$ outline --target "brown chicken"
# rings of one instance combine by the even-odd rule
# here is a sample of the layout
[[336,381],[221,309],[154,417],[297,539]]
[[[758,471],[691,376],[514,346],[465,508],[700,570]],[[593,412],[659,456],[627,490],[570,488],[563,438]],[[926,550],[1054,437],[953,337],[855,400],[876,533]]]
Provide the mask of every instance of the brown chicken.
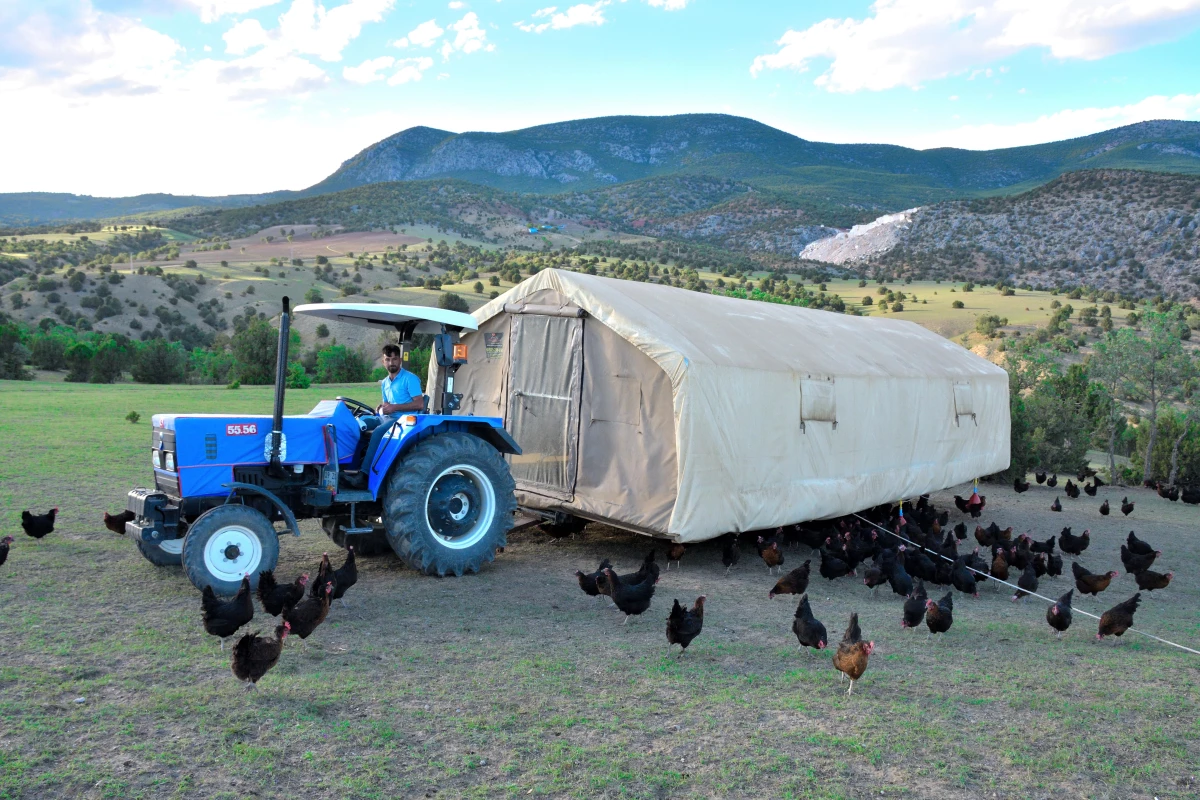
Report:
[[256,633],[248,633],[242,636],[234,646],[231,667],[234,676],[241,681],[247,682],[247,690],[256,689],[257,681],[276,665],[281,654],[284,641],[290,629],[290,624],[285,621],[275,628],[275,639],[267,639]]
[[772,541],[768,546],[764,547],[761,554],[764,562],[768,567],[768,574],[771,574],[774,569],[781,567],[784,562],[784,555],[779,545],[778,541]]
[[1076,585],[1076,589],[1082,594],[1097,595],[1107,589],[1112,579],[1118,576],[1119,572],[1113,571],[1103,574],[1095,574],[1091,573],[1077,562],[1073,562],[1072,570]]
[[1006,551],[1002,548],[997,548],[996,553],[991,564],[990,574],[994,577],[1002,581],[1007,581],[1009,577],[1009,563],[1006,556]]
[[681,560],[686,550],[685,544],[679,543],[672,543],[668,550],[667,569],[670,569],[671,563],[675,562],[677,568],[681,568]]
[[849,625],[834,655],[833,664],[844,676],[850,678],[850,684],[847,694],[851,696],[854,684],[867,670],[869,656],[873,653],[875,645],[872,641],[863,642],[858,620],[858,615],[855,611],[851,616]]
[[118,535],[125,535],[125,524],[134,520],[136,516],[134,512],[127,510],[115,515],[104,512],[104,523],[107,529]]
[[308,597],[296,605],[284,611],[283,618],[290,626],[290,630],[293,635],[299,636],[306,647],[306,639],[327,617],[334,588],[332,581],[326,581],[323,586],[319,587],[320,597]]
[[1148,570],[1144,570],[1135,574],[1135,578],[1139,589],[1146,591],[1150,591],[1167,588],[1173,577],[1173,572],[1169,572],[1164,574]]
[[1102,614],[1098,629],[1097,640],[1101,640],[1105,636],[1113,636],[1120,637],[1133,625],[1133,616],[1140,602],[1140,592],[1132,597],[1108,610]]
[[780,594],[791,594],[800,595],[806,592],[809,580],[811,559],[805,561],[801,566],[794,569],[780,579],[769,593],[769,600]]

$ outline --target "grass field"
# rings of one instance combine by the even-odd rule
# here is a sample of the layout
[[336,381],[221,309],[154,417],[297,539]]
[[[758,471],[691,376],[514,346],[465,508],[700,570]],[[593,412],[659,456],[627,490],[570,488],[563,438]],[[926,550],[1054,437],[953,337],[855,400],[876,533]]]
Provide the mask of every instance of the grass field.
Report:
[[[878,649],[853,697],[847,698],[828,656],[797,652],[790,625],[795,603],[765,596],[773,581],[750,549],[727,578],[714,545],[690,547],[681,569],[664,572],[651,612],[628,623],[579,592],[572,573],[606,556],[631,569],[648,547],[644,538],[592,524],[576,539],[552,545],[537,532],[522,532],[482,575],[444,580],[415,576],[392,557],[360,560],[360,581],[303,650],[292,646],[252,695],[229,675],[228,658],[201,628],[197,593],[178,569],[151,567],[126,540],[103,529],[100,511],[121,509],[127,489],[148,480],[149,416],[156,411],[268,411],[271,389],[70,385],[0,383],[1,531],[18,537],[0,578],[0,798],[113,798],[672,797],[1194,798],[1200,795],[1200,658],[1138,637],[1096,643],[1094,623],[1080,615],[1062,642],[1050,636],[1041,602],[1010,603],[1008,593],[983,590],[979,600],[956,596],[956,624],[945,637],[900,630],[900,600],[885,592],[873,597],[858,579],[812,580],[813,609],[836,641],[854,609]],[[1039,486],[1019,497],[1006,487],[988,486],[985,518],[1044,538],[1068,524],[1093,531],[1093,545],[1081,561],[1095,571],[1117,567],[1119,541],[1131,527],[1165,552],[1159,563],[1177,574],[1169,589],[1144,596],[1137,626],[1200,649],[1197,510],[1132,489],[1138,507],[1130,519],[1098,516],[1100,498],[1069,501],[1063,514],[1050,514],[1051,491]],[[665,658],[664,620],[673,597],[689,602],[702,592],[709,596],[705,631],[681,661]],[[314,569],[329,540],[309,521],[301,538],[284,537],[279,570],[286,577]],[[61,506],[58,530],[38,543],[20,533],[20,509]],[[305,411],[319,398],[341,393],[370,400],[377,388],[367,385],[289,392],[288,412]],[[1133,593],[1133,580],[1123,574],[1099,600],[1079,599],[1077,607],[1098,612]],[[1068,589],[1068,578],[1045,578],[1040,591],[1055,597]],[[788,569],[808,557],[803,547],[786,551]],[[122,419],[130,409],[143,414],[136,426]],[[252,628],[271,628],[261,611]],[[1101,490],[1115,502],[1127,491]]]

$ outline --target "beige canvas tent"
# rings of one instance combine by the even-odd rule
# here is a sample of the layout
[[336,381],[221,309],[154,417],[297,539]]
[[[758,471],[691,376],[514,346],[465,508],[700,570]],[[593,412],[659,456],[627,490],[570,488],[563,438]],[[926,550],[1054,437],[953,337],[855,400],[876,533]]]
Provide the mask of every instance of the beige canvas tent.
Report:
[[456,375],[455,391],[463,394],[462,413],[500,416],[525,453],[511,459],[521,505],[559,511],[687,543],[727,533],[832,517],[957,484],[1008,467],[1010,424],[1006,371],[914,323],[857,317],[547,269],[474,312],[480,329],[465,335],[471,359]]

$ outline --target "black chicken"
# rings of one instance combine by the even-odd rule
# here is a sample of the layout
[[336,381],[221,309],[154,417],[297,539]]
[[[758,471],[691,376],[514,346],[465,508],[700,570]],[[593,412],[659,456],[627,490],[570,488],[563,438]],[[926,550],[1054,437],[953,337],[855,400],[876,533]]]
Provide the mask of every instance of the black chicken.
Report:
[[1019,477],[1014,479],[1013,487],[1015,492],[1019,494],[1028,491],[1030,485],[1028,481],[1022,481]]
[[1049,576],[1056,577],[1062,575],[1063,563],[1062,557],[1057,554],[1050,554],[1047,559],[1046,572]]
[[1098,485],[1094,484],[1084,484],[1083,489],[1086,494],[1091,497],[1095,497],[1097,494]]
[[1056,473],[1046,480],[1046,487],[1053,488],[1057,486],[1058,478]]
[[1180,496],[1180,498],[1185,504],[1196,505],[1200,504],[1200,487],[1190,486],[1182,489]]
[[640,615],[649,609],[656,585],[655,581],[648,574],[643,582],[635,584],[624,583],[610,568],[604,571],[610,596],[619,610],[626,615],[625,619],[622,624],[627,624],[630,617]]
[[1063,595],[1047,609],[1046,618],[1048,623],[1056,632],[1056,636],[1060,637],[1070,626],[1072,622],[1072,601],[1074,590],[1072,589]]
[[913,590],[906,600],[903,607],[902,628],[916,629],[925,615],[927,595],[924,584],[921,580],[917,579]]
[[741,553],[740,547],[739,547],[737,534],[729,534],[727,542],[724,547],[722,553],[722,563],[726,569],[726,574],[728,574],[731,568],[739,562]]
[[673,645],[678,644],[682,647],[679,655],[680,659],[689,645],[701,632],[703,627],[704,603],[707,596],[701,595],[696,600],[692,608],[688,611],[675,599],[669,617],[667,618],[666,635],[668,642],[668,656]]
[[287,608],[301,601],[305,593],[305,587],[309,577],[307,573],[301,574],[292,584],[278,585],[272,570],[261,571],[257,591],[257,595],[265,612],[273,616],[278,616]]
[[275,629],[275,639],[267,639],[256,633],[245,633],[233,647],[231,669],[235,677],[247,683],[247,690],[256,689],[257,681],[276,665],[281,654],[284,641],[290,629],[290,624],[283,620]]
[[1059,536],[1059,545],[1062,551],[1068,554],[1079,556],[1087,549],[1090,544],[1090,531],[1086,530],[1078,536],[1074,536],[1071,532],[1071,527],[1063,528],[1063,530]]
[[600,563],[597,570],[592,573],[584,573],[578,569],[575,573],[579,584],[582,591],[589,596],[594,597],[599,597],[603,595],[597,583],[598,578],[602,576],[604,570],[611,567],[611,563],[609,559],[605,558]]
[[222,651],[224,639],[232,635],[240,628],[252,620],[254,612],[249,576],[245,575],[242,580],[240,588],[234,598],[228,601],[219,600],[210,586],[205,586],[202,592],[202,616],[204,628],[209,634],[219,637]]
[[803,594],[800,598],[794,617],[792,629],[797,638],[801,648],[806,647],[816,650],[824,649],[827,644],[827,632],[825,626],[813,615],[807,594]]
[[1050,507],[1051,512],[1062,512],[1062,507],[1059,499],[1057,495]]
[[39,540],[53,531],[58,508],[56,507],[45,514],[35,515],[28,510],[22,511],[22,528],[27,535]]
[[1126,497],[1122,499],[1121,511],[1124,516],[1131,514],[1135,507],[1135,503],[1130,501]]
[[[325,591],[325,584],[334,581],[334,572],[327,552],[324,552],[315,579],[312,584],[309,593],[311,598],[319,598]],[[336,582],[333,589],[336,590]],[[293,630],[293,635],[297,635]]]
[[0,567],[6,562],[10,549],[10,545],[14,540],[12,536],[4,536],[0,541]]
[[284,611],[283,618],[290,626],[291,634],[300,637],[306,648],[306,640],[327,617],[334,588],[332,581],[326,581],[324,585],[318,587],[319,596],[309,596],[296,605]]
[[1110,512],[1110,506],[1107,497],[1100,506],[1099,511],[1102,516],[1108,516]]
[[1068,478],[1065,485],[1064,490],[1068,497],[1076,500],[1080,495],[1079,487]]
[[1136,554],[1130,551],[1129,547],[1123,544],[1121,547],[1121,559],[1127,573],[1134,574],[1149,569],[1153,564],[1156,558],[1161,555],[1161,551],[1153,551],[1147,554]]
[[948,632],[953,623],[953,604],[952,593],[948,592],[945,596],[935,603],[932,599],[926,601],[925,623],[932,634]]
[[357,583],[357,573],[354,547],[351,545],[347,547],[347,555],[343,565],[333,572],[332,579],[334,586],[331,600],[341,600],[343,607],[348,607],[344,599],[344,595],[348,589]]
[[848,563],[840,557],[831,554],[829,550],[823,548],[821,551],[821,561],[819,569],[819,573],[828,580],[833,580],[853,573],[853,571]]
[[892,592],[902,597],[909,596],[913,590],[913,579],[907,571],[901,556],[907,548],[902,544],[896,558],[888,562],[887,577]]
[[1029,547],[1030,551],[1036,553],[1043,553],[1048,554],[1053,553],[1056,541],[1056,537],[1052,536],[1047,541],[1041,542],[1031,540]]
[[1025,568],[1021,576],[1017,581],[1018,589],[1012,598],[1013,602],[1023,599],[1027,594],[1036,593],[1038,586],[1038,580],[1035,567],[1033,563],[1029,563]]
[[1127,536],[1126,543],[1130,552],[1136,555],[1148,555],[1155,552],[1153,547],[1147,542],[1138,538],[1132,529]]
[[1045,483],[1047,479],[1047,474],[1043,471],[1035,472],[1035,478],[1036,482],[1040,485]]

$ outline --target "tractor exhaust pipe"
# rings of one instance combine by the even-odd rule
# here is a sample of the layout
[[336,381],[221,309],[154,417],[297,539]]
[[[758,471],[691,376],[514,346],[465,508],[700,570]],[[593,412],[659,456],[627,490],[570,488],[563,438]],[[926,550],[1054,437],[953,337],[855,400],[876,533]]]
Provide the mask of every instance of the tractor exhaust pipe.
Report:
[[286,453],[282,427],[282,422],[288,363],[288,349],[290,338],[290,301],[286,295],[282,300],[282,310],[280,318],[274,396],[272,428],[267,444],[268,448],[267,459],[269,463],[269,472],[276,477],[281,477],[283,473],[281,459],[286,457]]

